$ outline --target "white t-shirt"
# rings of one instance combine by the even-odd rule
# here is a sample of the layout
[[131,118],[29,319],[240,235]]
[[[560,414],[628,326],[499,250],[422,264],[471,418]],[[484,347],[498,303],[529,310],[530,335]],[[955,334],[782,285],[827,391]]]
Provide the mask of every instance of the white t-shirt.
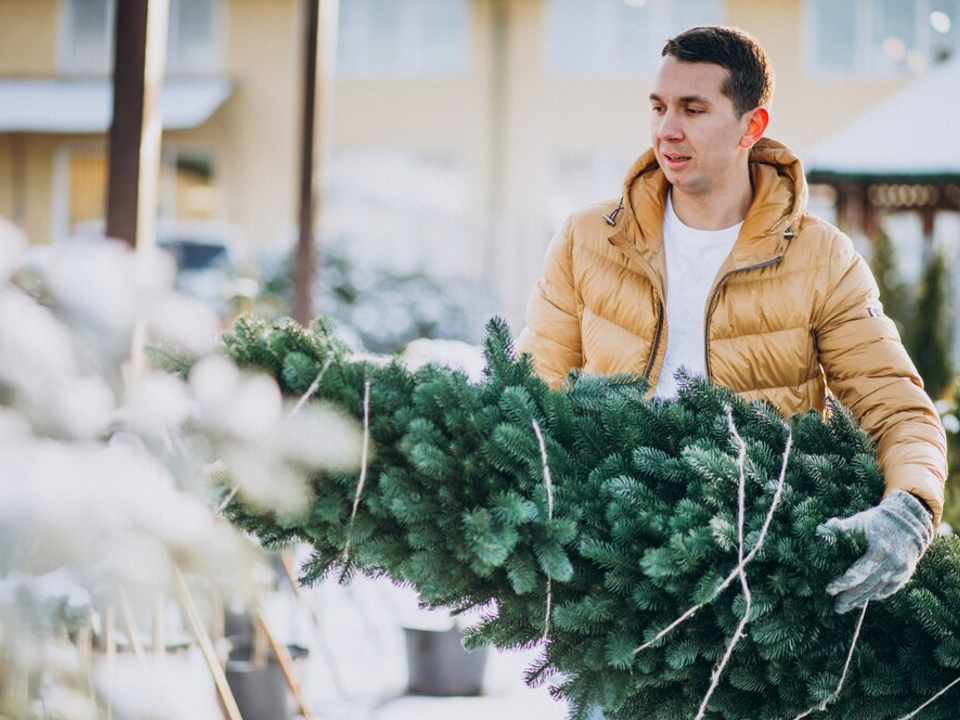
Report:
[[668,192],[663,225],[667,282],[666,305],[667,335],[666,355],[655,393],[656,397],[671,398],[677,395],[676,371],[683,367],[702,376],[706,371],[705,361],[704,326],[707,297],[720,268],[735,244],[742,222],[726,229],[715,231],[700,230],[686,227],[675,213]]

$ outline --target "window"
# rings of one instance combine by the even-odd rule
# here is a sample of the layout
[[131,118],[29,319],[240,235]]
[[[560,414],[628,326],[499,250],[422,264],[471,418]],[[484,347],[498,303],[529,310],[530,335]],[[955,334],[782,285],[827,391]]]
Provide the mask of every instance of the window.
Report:
[[349,249],[350,253],[401,273],[426,272],[442,277],[469,275],[478,264],[472,254],[478,248],[469,231],[467,174],[465,164],[453,154],[410,150],[372,149],[344,149],[333,153],[328,171],[328,179],[324,202],[323,229],[327,241]]
[[471,17],[471,4],[469,0],[342,0],[340,5],[337,49],[336,72],[339,77],[357,79],[396,79],[451,78],[461,76],[466,72],[469,56]]
[[[62,17],[60,51],[60,67],[64,72],[80,74],[107,75],[113,66],[113,38],[117,0],[61,0],[63,10]],[[213,73],[220,69],[223,43],[221,35],[220,10],[221,0],[170,0],[167,55],[167,71],[173,74]]]
[[[60,152],[57,167],[55,210],[60,221],[55,221],[58,234],[66,236],[102,233],[104,226],[108,173],[106,149],[99,143],[67,144]],[[221,215],[220,194],[213,151],[201,148],[164,149],[162,156],[158,216],[161,221],[216,221]]]
[[161,186],[158,211],[161,218],[169,218],[199,220],[215,220],[221,213],[219,190],[216,181],[215,160],[212,152],[199,149],[164,149],[162,156],[161,175]]
[[224,44],[220,35],[221,27],[219,20],[219,0],[170,0],[166,70],[172,74],[193,74],[214,73],[222,67],[221,50]]
[[114,5],[104,0],[69,0],[66,4],[62,67],[66,70],[99,74],[107,74],[109,70],[109,46],[111,35],[109,30],[114,24]]
[[70,234],[78,230],[82,232],[102,225],[106,210],[107,166],[106,157],[103,151],[94,151],[86,148],[71,153],[67,166],[68,209],[67,213],[68,225]]
[[811,62],[813,71],[820,74],[886,77],[925,70],[930,64],[946,60],[960,49],[960,0],[915,0],[909,3],[902,0],[810,0],[808,26],[811,32]]
[[607,199],[617,199],[621,192],[623,182],[637,154],[635,148],[618,151],[612,150],[584,153],[563,153],[552,156],[544,164],[542,178],[542,208],[547,230],[543,237],[548,238],[560,230],[564,222],[572,211],[591,203]]
[[658,66],[662,47],[668,38],[691,26],[719,22],[720,0],[686,0],[679,2],[662,0],[546,0],[544,20],[544,64],[547,75],[566,78],[634,79],[653,76]]

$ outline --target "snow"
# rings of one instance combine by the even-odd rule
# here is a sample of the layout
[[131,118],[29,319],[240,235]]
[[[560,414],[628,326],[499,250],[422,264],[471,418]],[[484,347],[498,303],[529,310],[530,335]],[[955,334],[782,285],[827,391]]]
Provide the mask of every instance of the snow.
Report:
[[147,321],[158,340],[186,349],[196,355],[208,354],[215,349],[219,336],[219,321],[215,313],[206,305],[197,299],[172,292],[164,292],[150,310]]
[[875,106],[814,147],[804,158],[806,172],[829,172],[843,174],[911,175],[960,174],[960,133],[955,132],[956,119],[960,114],[960,56],[934,68]]
[[[509,652],[488,651],[482,695],[474,697],[434,697],[406,695],[407,661],[404,632],[408,619],[417,624],[416,613],[410,614],[412,595],[386,581],[357,577],[345,586],[330,581],[303,591],[303,600],[297,604],[288,593],[274,593],[268,612],[272,628],[310,649],[310,655],[299,664],[307,704],[320,720],[487,720],[560,720],[567,716],[565,705],[551,698],[547,687],[532,689],[523,684],[523,672],[539,654],[538,649]],[[447,629],[449,621],[440,621],[435,629]],[[310,621],[310,609],[319,622]]]
[[[212,619],[215,596],[241,609],[276,582],[261,551],[216,517],[210,477],[224,478],[274,512],[300,512],[308,506],[305,476],[320,467],[354,472],[359,467],[363,427],[325,403],[285,403],[273,378],[241,370],[220,354],[203,356],[185,381],[156,371],[135,372],[127,360],[137,328],[198,353],[209,347],[207,319],[173,292],[168,264],[138,257],[122,244],[100,240],[25,253],[23,244],[0,242],[0,624],[5,628],[0,683],[13,685],[27,672],[40,680],[29,687],[36,714],[83,720],[103,715],[90,698],[91,687],[113,704],[113,716],[134,720],[220,717],[209,673],[176,605],[175,568],[185,575],[204,618]],[[345,588],[330,581],[295,598],[290,590],[265,594],[269,622],[286,642],[309,645],[312,653],[300,663],[307,701],[321,720],[420,718],[562,718],[566,711],[543,690],[528,690],[522,683],[522,670],[534,653],[490,654],[485,695],[477,698],[418,698],[406,696],[406,657],[402,627],[450,627],[450,615],[421,611],[411,591],[361,578]],[[146,644],[158,606],[167,642],[187,645],[187,654],[138,661],[125,652],[112,659],[95,652],[92,675],[65,633],[89,622],[93,631],[103,633],[106,608],[113,608],[119,644],[128,649],[134,631]],[[483,368],[480,349],[463,343],[434,341],[413,343],[406,356],[409,363],[438,362],[461,368],[477,381]],[[173,327],[179,312],[192,329]]]
[[151,656],[141,659],[129,656],[119,656],[111,663],[104,659],[97,663],[93,677],[97,689],[111,701],[114,717],[135,720],[222,720],[223,716],[218,706],[213,686],[208,679],[205,664],[197,651],[183,656]]
[[200,361],[191,369],[189,381],[199,405],[199,414],[204,424],[209,430],[241,441],[254,440],[265,435],[280,421],[282,409],[282,396],[277,383],[270,377],[260,374],[244,374],[227,358],[215,354]]
[[[0,685],[18,682],[10,668],[42,678],[43,703],[73,703],[72,686],[88,693],[77,667],[66,671],[59,663],[66,631],[88,615],[97,623],[102,611],[126,598],[134,615],[147,618],[157,597],[172,595],[172,567],[204,577],[224,595],[245,597],[254,585],[251,576],[260,558],[247,542],[213,516],[197,475],[200,464],[183,442],[190,431],[199,432],[194,410],[199,405],[186,384],[169,377],[135,374],[127,364],[135,328],[143,326],[150,335],[150,312],[171,295],[173,275],[165,260],[134,253],[122,243],[99,240],[31,252],[2,226],[0,230],[0,456],[0,621],[5,630]],[[79,708],[63,716],[89,717]]]
[[478,346],[455,340],[447,340],[420,338],[409,343],[402,354],[402,358],[407,367],[413,370],[429,363],[435,363],[449,368],[463,370],[472,382],[480,382],[483,377],[484,361],[482,349]]
[[182,381],[170,374],[158,372],[150,372],[132,381],[128,390],[127,402],[120,415],[127,427],[138,436],[162,440],[170,435],[186,421],[190,413],[188,389]]
[[261,507],[291,514],[300,514],[308,509],[311,498],[306,470],[325,468],[346,471],[359,469],[363,432],[356,422],[331,407],[319,404],[285,406],[276,380],[261,373],[242,372],[226,357],[211,355],[198,362],[190,372],[189,383],[197,402],[197,415],[204,432],[203,441],[209,443],[208,457],[221,459],[224,471],[245,499]]
[[338,408],[328,404],[312,403],[299,408],[295,413],[290,407],[288,413],[271,439],[270,447],[279,455],[304,467],[323,468],[340,472],[350,472],[359,470],[362,446],[362,429],[357,422],[347,416]]
[[26,238],[18,228],[0,215],[0,282],[4,281],[9,278],[27,246]]

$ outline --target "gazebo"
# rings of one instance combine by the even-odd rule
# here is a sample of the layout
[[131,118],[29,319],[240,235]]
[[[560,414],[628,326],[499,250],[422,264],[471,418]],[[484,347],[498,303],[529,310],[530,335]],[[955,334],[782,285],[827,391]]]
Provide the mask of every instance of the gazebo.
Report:
[[876,238],[881,215],[888,212],[917,211],[921,216],[924,239],[927,244],[932,240],[935,214],[942,210],[960,211],[960,133],[956,128],[960,115],[960,56],[938,65],[820,143],[805,158],[808,182],[832,187],[836,194],[838,225],[849,233],[861,233],[870,238]]

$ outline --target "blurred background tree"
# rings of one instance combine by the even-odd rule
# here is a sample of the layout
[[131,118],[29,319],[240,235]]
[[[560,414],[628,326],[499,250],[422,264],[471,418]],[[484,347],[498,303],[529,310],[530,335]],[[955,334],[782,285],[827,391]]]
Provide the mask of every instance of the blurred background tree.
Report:
[[871,266],[878,284],[885,314],[895,322],[903,340],[924,381],[926,390],[936,404],[947,432],[948,450],[948,475],[944,521],[954,528],[960,527],[960,377],[956,376],[950,345],[952,322],[949,311],[947,268],[942,253],[935,251],[930,253],[921,276],[913,286],[901,280],[895,244],[891,236],[881,228],[873,246]]
[[[357,257],[346,249],[346,242],[323,244],[314,291],[315,312],[333,318],[342,337],[356,350],[387,354],[399,352],[411,341],[419,338],[453,339],[476,343],[487,317],[484,313],[484,295],[481,286],[462,281],[445,281],[420,272],[397,271]],[[257,309],[271,308],[273,314],[288,314],[291,289],[289,268],[294,258],[288,256],[266,273],[262,286],[264,295]]]
[[927,262],[917,292],[915,308],[905,341],[908,349],[924,381],[928,394],[935,400],[942,398],[948,391],[954,372],[950,349],[949,319],[947,306],[946,277],[947,270],[941,252],[932,252]]
[[902,337],[905,330],[903,323],[904,319],[908,317],[909,311],[908,304],[909,290],[900,277],[898,270],[898,261],[896,248],[890,235],[881,227],[873,244],[871,267],[879,288],[880,299],[884,307],[885,314],[894,321]]

